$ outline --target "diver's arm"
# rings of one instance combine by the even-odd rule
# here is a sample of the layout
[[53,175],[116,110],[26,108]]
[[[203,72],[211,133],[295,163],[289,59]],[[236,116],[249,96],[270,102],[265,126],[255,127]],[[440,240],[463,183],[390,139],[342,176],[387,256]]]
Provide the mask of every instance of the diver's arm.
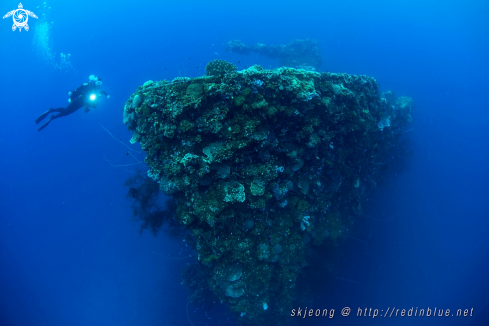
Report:
[[110,94],[109,96],[105,91],[101,90],[100,93],[104,95],[109,99],[110,98]]

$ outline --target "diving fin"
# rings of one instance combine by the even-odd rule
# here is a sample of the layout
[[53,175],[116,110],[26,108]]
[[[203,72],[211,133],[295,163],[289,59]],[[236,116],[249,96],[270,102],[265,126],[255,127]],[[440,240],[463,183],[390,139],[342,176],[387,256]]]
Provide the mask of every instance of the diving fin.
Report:
[[43,120],[50,112],[50,108],[49,110],[45,112],[38,117],[35,122],[37,123],[35,124],[37,124]]
[[47,126],[50,122],[52,120],[51,118],[41,126],[38,130],[39,131],[40,131],[46,127],[47,127]]

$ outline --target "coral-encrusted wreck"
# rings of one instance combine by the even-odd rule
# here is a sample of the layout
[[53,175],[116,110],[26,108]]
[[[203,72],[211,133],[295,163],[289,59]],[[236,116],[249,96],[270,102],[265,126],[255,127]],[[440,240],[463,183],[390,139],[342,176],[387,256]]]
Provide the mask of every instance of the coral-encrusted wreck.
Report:
[[360,210],[362,198],[378,184],[379,164],[389,149],[395,144],[411,119],[411,98],[395,98],[392,93],[381,94],[375,78],[334,73],[322,73],[286,68],[266,70],[256,65],[240,72],[230,63],[216,59],[206,67],[208,76],[196,78],[177,78],[172,81],[147,82],[132,95],[124,107],[124,121],[133,132],[132,142],[139,142],[147,154],[145,161],[150,167],[148,175],[159,182],[161,191],[175,199],[177,206],[176,219],[192,233],[199,261],[184,277],[187,284],[211,290],[236,313],[238,321],[244,324],[272,324],[287,321],[278,317],[288,315],[296,293],[296,279],[310,258],[312,247],[339,239],[352,224],[355,217],[351,210]]

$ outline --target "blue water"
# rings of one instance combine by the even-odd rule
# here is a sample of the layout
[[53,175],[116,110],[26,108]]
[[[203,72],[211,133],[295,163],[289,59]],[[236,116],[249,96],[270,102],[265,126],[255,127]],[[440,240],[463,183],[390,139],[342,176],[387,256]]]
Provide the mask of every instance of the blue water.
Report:
[[[278,61],[254,55],[246,57],[225,52],[225,43],[236,38],[246,43],[286,44],[294,39],[313,38],[319,42],[324,60],[321,70],[374,76],[383,89],[414,98],[414,121],[405,139],[410,141],[411,160],[403,161],[397,153],[390,159],[389,184],[369,197],[368,216],[356,242],[353,238],[345,245],[346,255],[336,262],[336,275],[326,274],[314,302],[294,304],[303,307],[337,309],[334,319],[307,318],[296,323],[311,325],[489,325],[489,234],[489,38],[488,1],[334,1],[204,1],[48,1],[46,10],[40,1],[23,1],[24,8],[38,14],[40,19],[29,18],[30,31],[11,31],[12,18],[3,19],[0,24],[0,326],[119,325],[235,325],[237,320],[218,301],[209,312],[190,304],[186,313],[189,292],[181,283],[181,269],[194,261],[193,251],[182,242],[162,233],[155,237],[147,231],[140,236],[126,196],[125,180],[141,167],[118,140],[128,143],[131,135],[122,123],[122,106],[138,86],[148,80],[172,79],[179,76],[195,77],[203,74],[206,62],[218,58],[235,62],[240,70],[257,63],[268,69],[278,67]],[[101,100],[98,108],[86,114],[82,110],[52,123],[40,133],[33,120],[50,107],[67,106],[67,92],[85,82],[91,73],[101,77],[111,98]],[[340,310],[349,305],[356,314],[358,307],[375,309],[404,308],[473,309],[473,317],[395,317],[379,319],[340,316]],[[2,15],[17,8],[18,2],[3,0],[0,5]],[[134,153],[140,161],[144,153]]]

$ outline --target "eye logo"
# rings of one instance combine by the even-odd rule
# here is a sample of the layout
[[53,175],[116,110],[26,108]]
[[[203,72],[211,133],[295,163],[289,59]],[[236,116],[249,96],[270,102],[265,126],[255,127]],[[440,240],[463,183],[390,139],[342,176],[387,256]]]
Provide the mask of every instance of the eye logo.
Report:
[[18,28],[20,33],[23,27],[27,32],[29,29],[29,27],[27,23],[28,21],[28,16],[30,16],[37,19],[38,18],[33,12],[23,9],[23,5],[19,2],[18,9],[10,11],[5,16],[4,14],[3,19],[13,16],[13,20],[14,24],[12,26],[12,31],[14,31]]

